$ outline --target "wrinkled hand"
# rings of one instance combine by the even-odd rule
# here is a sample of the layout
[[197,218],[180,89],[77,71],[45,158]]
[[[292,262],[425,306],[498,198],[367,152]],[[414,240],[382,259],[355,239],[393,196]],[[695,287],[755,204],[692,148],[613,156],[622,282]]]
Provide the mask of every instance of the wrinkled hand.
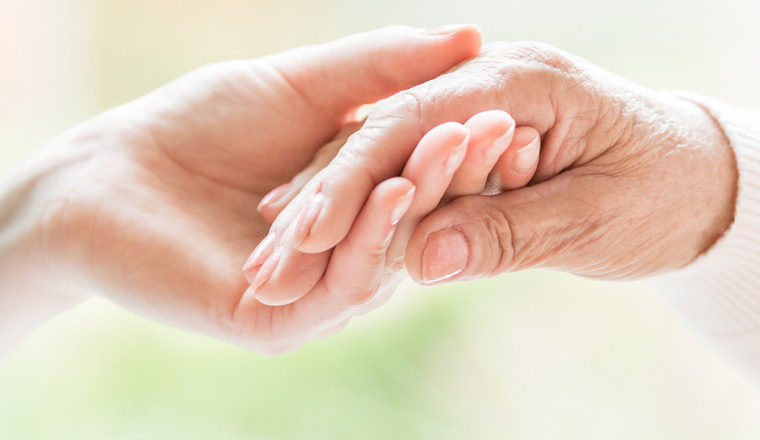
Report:
[[462,121],[478,111],[501,108],[513,116],[518,126],[536,127],[542,138],[539,164],[530,186],[496,196],[462,196],[428,216],[416,229],[407,247],[405,262],[412,277],[420,283],[474,279],[527,268],[544,267],[599,278],[634,278],[683,267],[711,246],[732,222],[736,174],[732,153],[717,124],[704,110],[692,102],[632,84],[577,58],[549,46],[527,43],[489,45],[478,57],[439,77],[377,103],[361,130],[354,135],[330,165],[315,176],[292,202],[294,208],[280,216],[272,227],[292,222],[307,199],[319,189],[326,197],[322,212],[298,247],[301,252],[318,253],[335,245],[344,237],[374,182],[398,174],[421,136],[429,128],[444,121]]
[[[393,285],[405,275],[404,250],[411,234],[420,221],[437,207],[463,195],[500,193],[525,186],[532,178],[537,166],[540,147],[539,133],[531,127],[516,127],[513,119],[503,110],[490,110],[474,115],[462,125],[452,122],[442,124],[425,135],[400,174],[419,188],[410,212],[395,231],[391,241],[380,250],[373,253],[385,260],[384,270],[376,275],[367,275],[368,279],[378,279],[373,285],[384,286]],[[360,124],[351,124],[335,140],[321,149],[312,162],[289,182],[273,190],[263,199],[258,208],[264,217],[275,221],[268,237],[252,255],[243,272],[252,284],[254,297],[264,304],[283,305],[299,300],[327,277],[335,273],[348,274],[358,272],[350,260],[338,261],[346,242],[355,241],[371,248],[371,234],[363,238],[357,228],[361,222],[357,219],[353,223],[349,237],[330,250],[318,253],[303,253],[296,249],[297,244],[310,232],[311,226],[319,216],[325,198],[319,193],[312,195],[305,209],[291,202],[308,181],[331,162],[345,144],[346,137],[359,129]],[[392,289],[370,289],[364,297],[367,302],[362,309],[369,309],[384,301]],[[297,209],[302,213],[290,224],[284,224],[277,218],[290,218]],[[460,132],[467,132],[466,142],[460,146]],[[439,150],[430,153],[423,150],[432,146]],[[446,144],[455,149],[448,152]]]
[[[263,352],[280,352],[292,348],[328,329],[353,310],[340,298],[311,295],[288,307],[270,307],[253,300],[240,301],[249,286],[240,269],[249,253],[267,233],[270,226],[255,209],[264,194],[288,180],[312,160],[316,150],[335,135],[360,106],[432,78],[479,52],[480,35],[473,27],[425,32],[411,28],[391,27],[322,45],[302,48],[255,60],[226,62],[203,67],[135,101],[100,115],[54,141],[43,154],[62,158],[45,196],[44,224],[39,227],[40,260],[33,264],[46,268],[58,285],[87,294],[98,292],[153,319],[223,339]],[[396,181],[385,187],[386,192],[403,191],[405,183]]]

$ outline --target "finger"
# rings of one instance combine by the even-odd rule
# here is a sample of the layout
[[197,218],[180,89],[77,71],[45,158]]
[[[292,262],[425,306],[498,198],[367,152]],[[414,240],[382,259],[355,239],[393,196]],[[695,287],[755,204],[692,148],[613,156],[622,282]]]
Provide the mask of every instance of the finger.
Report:
[[[375,307],[386,300],[388,296],[377,296],[384,286],[397,281],[399,271],[403,268],[401,254],[409,236],[418,222],[438,206],[456,170],[465,156],[469,138],[469,131],[459,123],[447,123],[435,128],[425,135],[418,145],[403,172],[403,178],[415,185],[414,197],[403,216],[401,208],[396,207],[392,218],[398,225],[391,240],[383,242],[380,238],[387,229],[381,221],[389,215],[380,213],[380,207],[374,212],[368,202],[347,237],[336,247],[325,275],[325,285],[339,297],[345,298],[350,304],[360,305],[359,312]],[[396,205],[405,206],[408,200]]]
[[[331,252],[327,251],[319,254],[304,254],[296,249],[295,232],[300,222],[294,222],[287,230],[277,234],[272,230],[260,243],[249,257],[243,269],[246,278],[252,286],[251,295],[264,305],[273,306],[280,306],[294,302],[311,290],[322,276]],[[328,145],[324,155],[329,157],[329,150],[332,146]],[[342,140],[338,141],[330,144],[338,145]],[[285,185],[296,186],[297,182]]]
[[[252,61],[261,75],[275,73],[293,90],[293,99],[306,102],[310,112],[304,113],[303,127],[294,130],[292,144],[299,145],[329,136],[361,105],[374,102],[437,76],[461,62],[476,55],[480,50],[481,35],[478,28],[469,24],[428,30],[394,26],[351,36],[326,44],[299,48]],[[294,219],[305,203],[304,197],[282,215],[269,213],[268,218],[281,217],[273,226],[273,231],[279,236]],[[368,188],[362,195],[363,203],[372,188]],[[338,243],[338,240],[321,250],[326,250]],[[281,189],[279,194],[290,193]],[[347,233],[349,224],[341,235]],[[352,218],[358,213],[358,206]]]
[[407,211],[415,198],[415,186],[407,179],[396,177],[383,182],[373,191],[346,239],[336,246],[323,280],[324,286],[338,298],[352,305],[360,305],[372,298],[380,286],[386,262],[386,251],[391,242],[392,236],[401,218]]
[[[307,295],[295,302],[277,307],[266,305],[257,300],[252,287],[246,291],[234,313],[234,320],[240,323],[241,333],[238,343],[264,354],[280,354],[295,349],[308,339],[328,336],[346,325],[351,316],[366,306],[373,297],[381,282],[386,262],[386,251],[395,229],[416,199],[415,188],[409,180],[398,177],[381,183],[372,193],[348,237],[336,249],[324,278]],[[424,201],[424,205],[430,206],[429,201]],[[446,190],[444,185],[440,193]],[[437,169],[430,172],[441,172]]]
[[272,190],[262,199],[257,208],[257,209],[271,225],[279,214],[301,190],[308,181],[322,169],[326,167],[329,163],[337,154],[340,149],[345,143],[349,136],[356,132],[364,122],[348,122],[334,139],[325,145],[318,151],[310,164],[290,181]]
[[297,184],[304,172],[298,174],[290,181],[276,187],[264,196],[259,203],[257,210],[268,223],[271,225],[290,200],[298,194],[303,186]]
[[400,217],[404,215],[414,197],[414,187],[409,180],[398,177],[382,183],[373,191],[355,225],[349,238],[336,249],[337,259],[331,260],[331,269],[317,286],[296,302],[277,307],[266,305],[257,300],[252,288],[246,291],[234,313],[235,320],[242,323],[243,332],[241,345],[246,345],[259,352],[274,354],[292,350],[310,338],[323,337],[342,327],[357,310],[356,302],[361,302],[358,291],[373,291],[378,268],[382,269],[385,262],[384,253]]
[[[536,175],[545,179],[572,165],[581,155],[591,157],[603,148],[591,151],[584,148],[568,152],[560,148],[564,139],[584,136],[587,124],[578,124],[573,115],[577,108],[571,106],[555,107],[554,82],[566,81],[549,62],[554,59],[565,60],[566,54],[536,45],[515,44],[492,46],[473,59],[450,72],[379,102],[374,106],[363,128],[353,136],[329,166],[314,177],[294,201],[294,212],[280,217],[285,224],[293,220],[307,199],[315,194],[319,186],[326,197],[325,209],[299,247],[303,252],[318,252],[332,247],[345,236],[368,194],[377,183],[399,173],[424,132],[445,121],[464,121],[478,112],[495,109],[506,110],[515,120],[517,125],[535,127],[543,136],[551,129],[552,133],[544,148]],[[340,199],[340,210],[332,204]],[[536,68],[526,72],[525,66]]]
[[471,118],[464,124],[470,130],[470,138],[466,155],[463,162],[457,170],[443,199],[448,200],[464,195],[481,194],[485,187],[489,174],[499,158],[506,151],[512,140],[514,129],[514,121],[506,112],[499,110],[492,110],[477,114]]
[[330,258],[331,250],[313,254],[306,254],[297,250],[295,244],[295,222],[280,238],[272,247],[272,252],[257,270],[249,267],[244,273],[252,286],[255,297],[259,302],[271,306],[280,306],[295,302],[312,290],[322,276]]
[[513,139],[507,150],[498,160],[491,173],[490,177],[495,186],[502,191],[510,190],[523,187],[528,184],[535,174],[538,165],[541,141],[538,131],[530,127],[518,127],[515,131]]
[[265,58],[297,91],[304,94],[309,102],[315,103],[327,114],[342,114],[361,105],[370,103],[435,77],[458,63],[475,55],[480,51],[481,34],[474,25],[455,25],[450,27],[430,30],[419,29],[403,26],[392,26],[347,37],[325,44],[294,49]]
[[418,223],[439,205],[456,171],[466,156],[469,139],[469,130],[461,124],[450,122],[434,128],[423,137],[404,169],[402,176],[412,181],[417,188],[417,192],[414,202],[405,216],[400,223],[388,251],[388,258],[394,260],[402,257],[407,240]]
[[[330,253],[326,252],[311,254],[304,253],[297,249],[296,245],[308,231],[324,206],[325,199],[323,194],[317,192],[295,221],[290,224],[276,246],[278,250],[270,258],[275,261],[262,264],[262,268],[253,281],[257,299],[267,305],[281,305],[290,303],[299,299],[317,283],[324,273]],[[468,132],[463,125],[455,123],[447,123],[433,129],[422,139],[403,174],[421,185],[421,193],[413,207],[411,216],[417,221],[437,206],[454,172],[460,164],[466,152]],[[370,252],[370,261],[366,261],[361,258],[362,252],[351,252],[352,263],[341,258],[345,251],[331,257],[339,268],[341,264],[368,268],[381,274],[385,266],[372,259],[378,257]],[[413,227],[404,225],[405,237],[410,234]],[[357,279],[358,283],[366,284],[366,278]],[[350,272],[352,275],[363,272],[357,269]],[[368,232],[364,233],[369,237],[375,237]],[[378,188],[385,188],[382,184]]]
[[[423,220],[414,232],[406,249],[406,263],[410,276],[417,282],[423,284],[477,279],[532,267],[563,268],[572,267],[585,255],[590,255],[590,247],[596,243],[595,238],[606,232],[599,225],[609,221],[605,212],[610,212],[620,204],[593,180],[571,172],[561,174],[546,182],[493,196],[467,196],[461,197],[442,207]],[[594,205],[577,201],[583,197],[598,201]]]

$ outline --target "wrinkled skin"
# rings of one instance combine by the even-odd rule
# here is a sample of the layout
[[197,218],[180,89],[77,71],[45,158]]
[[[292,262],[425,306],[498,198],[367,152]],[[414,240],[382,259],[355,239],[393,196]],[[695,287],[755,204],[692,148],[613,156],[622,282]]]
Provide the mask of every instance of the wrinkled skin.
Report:
[[[272,226],[277,231],[293,220],[308,193],[320,185],[328,198],[324,213],[298,249],[312,254],[339,243],[371,186],[359,183],[366,174],[377,180],[398,172],[419,138],[427,129],[445,120],[462,121],[475,112],[499,108],[511,114],[517,125],[537,128],[542,138],[538,169],[529,187],[494,196],[462,196],[428,216],[416,229],[406,250],[406,266],[414,280],[430,285],[425,267],[459,267],[459,273],[442,281],[475,279],[527,268],[545,267],[596,278],[623,279],[642,277],[683,267],[709,248],[732,223],[737,175],[733,155],[723,133],[708,113],[694,103],[669,94],[640,87],[553,47],[531,43],[498,43],[487,46],[479,56],[445,75],[377,103],[361,130],[351,138],[332,163],[313,178]],[[450,252],[433,252],[423,261],[433,233],[451,228],[461,235],[461,247]],[[443,254],[466,256],[458,261],[440,261]]]

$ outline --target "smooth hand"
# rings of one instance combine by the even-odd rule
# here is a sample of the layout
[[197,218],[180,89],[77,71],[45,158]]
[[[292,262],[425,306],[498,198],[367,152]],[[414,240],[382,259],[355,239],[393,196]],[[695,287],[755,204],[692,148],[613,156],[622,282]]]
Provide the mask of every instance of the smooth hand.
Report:
[[[394,27],[254,60],[225,62],[203,67],[135,101],[106,112],[54,140],[9,179],[3,208],[2,263],[6,291],[16,287],[52,296],[81,298],[98,292],[131,309],[163,322],[220,338],[263,352],[278,352],[297,346],[344,317],[347,308],[340,298],[304,298],[303,304],[282,308],[265,306],[255,301],[240,302],[249,286],[240,269],[253,248],[265,237],[270,225],[255,209],[264,194],[288,180],[312,160],[316,150],[335,135],[360,106],[433,78],[480,51],[480,34],[468,26],[431,31]],[[390,193],[400,190],[391,184]]]

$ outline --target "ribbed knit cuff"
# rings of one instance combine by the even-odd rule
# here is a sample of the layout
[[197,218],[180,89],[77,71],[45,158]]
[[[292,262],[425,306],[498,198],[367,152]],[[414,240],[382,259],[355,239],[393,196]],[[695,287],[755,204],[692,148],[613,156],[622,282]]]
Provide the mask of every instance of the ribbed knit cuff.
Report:
[[663,297],[680,311],[699,329],[707,335],[723,337],[744,335],[760,331],[760,112],[734,108],[697,95],[677,94],[683,98],[695,102],[707,110],[722,127],[735,153],[738,168],[739,180],[734,223],[727,232],[710,250],[684,269],[652,279],[654,283],[664,288]]

